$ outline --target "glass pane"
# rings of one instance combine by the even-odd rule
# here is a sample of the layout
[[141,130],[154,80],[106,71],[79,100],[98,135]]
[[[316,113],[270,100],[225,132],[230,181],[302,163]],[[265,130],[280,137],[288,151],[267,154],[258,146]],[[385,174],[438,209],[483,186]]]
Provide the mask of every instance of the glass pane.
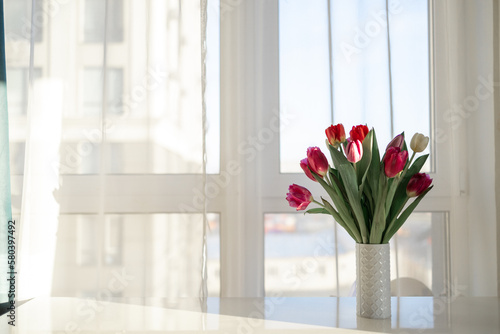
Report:
[[[449,260],[447,257],[448,241],[446,236],[446,232],[448,228],[448,218],[446,213],[438,212],[417,212],[412,214],[408,220],[398,232],[395,238],[391,242],[391,252],[395,255],[397,249],[397,267],[394,255],[391,264],[391,272],[393,296],[399,290],[401,295],[446,295],[447,289],[452,285],[448,282],[449,276],[448,270]],[[394,281],[399,275],[399,285]]]
[[6,36],[6,40],[23,40],[21,39],[29,40],[31,37],[31,32],[33,29],[34,38],[35,42],[41,42],[43,37],[43,30],[48,13],[43,10],[45,0],[38,0],[35,2],[34,23],[33,28],[31,22],[31,16],[32,0],[4,0],[5,25],[5,29],[8,33]]
[[[8,95],[8,111],[10,116],[16,117],[20,115],[26,115],[28,106],[29,78],[29,72],[28,68],[22,67],[11,67],[7,69],[7,75],[8,87],[7,91]],[[35,82],[42,77],[42,72],[41,68],[33,68],[33,80]]]
[[[391,33],[391,59],[394,70],[392,71],[393,89],[394,123],[394,130],[396,134],[405,131],[407,141],[411,140],[411,136],[417,132],[427,135],[431,134],[430,115],[429,60],[428,1],[413,1],[405,0],[401,2],[401,10],[390,17]],[[422,172],[429,172],[431,164],[429,159],[424,167]],[[431,148],[430,144],[424,153],[429,153]],[[433,143],[432,139],[429,144]]]
[[88,116],[95,116],[100,115],[102,108],[103,89],[102,86],[102,73],[101,69],[97,68],[86,68],[83,72],[83,113]]
[[[266,294],[271,295],[279,292],[287,296],[349,296],[353,295],[356,272],[355,243],[345,230],[337,226],[337,240],[338,258],[335,257],[335,232],[332,217],[324,215],[280,214],[265,214],[265,270]],[[409,295],[437,295],[446,294],[449,280],[448,265],[447,214],[440,212],[414,212],[391,241],[391,264],[392,294]],[[338,264],[338,295],[337,293],[336,268]]]
[[[194,27],[199,26],[199,3],[168,1],[151,3],[150,7],[142,8],[148,12],[149,44],[145,44],[146,52],[134,51],[129,56],[134,65],[127,68],[127,75],[124,79],[124,92],[110,107],[122,105],[123,112],[115,116],[111,115],[106,119],[112,128],[106,135],[105,156],[111,159],[105,161],[105,173],[172,173],[193,174],[202,172],[202,145],[203,133],[200,89],[201,83],[199,35],[193,33]],[[207,170],[211,173],[219,173],[220,140],[219,91],[219,24],[217,18],[216,2],[212,1],[209,5],[207,72],[207,157]],[[143,40],[144,32],[134,30],[131,39]],[[109,64],[122,61],[117,57],[108,59]]]
[[365,124],[376,129],[380,145],[384,147],[392,137],[391,130],[390,94],[388,50],[386,27],[374,18],[378,15],[384,18],[386,5],[386,0],[366,1],[349,1],[333,0],[331,5],[333,57],[334,123],[343,123],[348,131],[353,125]]
[[7,71],[8,84],[9,86],[7,91],[8,95],[8,107],[9,115],[19,115],[26,114],[27,102],[28,81],[27,74],[27,70],[20,68],[12,68]]
[[[34,71],[35,78],[44,72],[44,77],[35,81],[32,99],[40,118],[53,125],[52,140],[42,143],[50,154],[40,154],[48,160],[56,174],[96,174],[102,171],[106,173],[163,174],[198,174],[202,172],[203,160],[203,134],[201,102],[200,16],[199,2],[161,1],[83,0],[64,7],[66,14],[51,16],[51,25],[54,29],[44,32],[51,35],[51,48],[40,46],[35,53],[35,64],[47,64],[46,59],[51,58],[50,69],[44,65]],[[206,132],[207,172],[220,173],[219,0],[209,0],[207,55],[207,127]],[[28,100],[27,63],[29,59],[29,44],[19,43],[14,25],[7,29],[7,61],[9,65],[9,107],[11,116],[11,142],[18,144],[25,142],[28,123],[25,118]],[[103,90],[103,61],[104,47],[102,43],[103,11],[105,2],[109,2],[110,43],[107,48],[106,69],[106,86]],[[68,24],[79,24],[89,28],[83,33],[86,44],[72,37]],[[7,12],[7,17],[24,12],[24,1],[10,2],[15,7]],[[128,17],[126,24],[135,28],[123,33],[124,13],[135,13]],[[107,99],[106,114],[102,117],[104,91]],[[68,17],[80,18],[76,21],[67,21]]]
[[331,123],[329,62],[327,1],[312,1],[293,0],[279,2],[279,19],[280,107],[281,111],[286,113],[288,121],[280,123],[280,142],[281,172],[300,172],[299,161],[305,157],[307,147],[324,145],[324,129]]
[[106,39],[107,42],[121,42],[123,39],[123,0],[109,0],[105,1],[99,0],[85,0],[84,37],[84,41],[87,43],[97,43],[105,41],[104,40],[105,29],[104,31],[106,2],[108,2],[108,29]]
[[[365,124],[376,129],[379,145],[384,148],[394,135],[405,130],[408,142],[415,132],[430,134],[428,18],[426,1],[415,1],[389,2],[390,32],[390,55],[386,16],[386,0],[364,1],[360,0],[348,1],[341,0],[306,2],[298,0],[281,0],[279,4],[280,54],[280,107],[295,116],[287,126],[282,126],[280,136],[280,172],[301,173],[298,161],[304,158],[307,147],[318,146],[323,150],[325,139],[324,131],[331,123],[343,123],[348,132],[353,125]],[[330,4],[330,17],[328,17],[328,4]],[[330,85],[330,71],[333,75]],[[393,108],[391,113],[391,95]]]
[[[103,81],[102,68],[85,68],[83,72],[83,114],[86,116],[97,116],[101,114],[103,93],[102,84]],[[107,71],[106,85],[107,101],[107,113],[119,114],[122,112],[122,108],[117,108],[117,102],[122,98],[123,92],[123,70],[118,68],[108,68]]]
[[[74,296],[96,298],[103,298],[102,291],[109,292],[111,282],[117,282],[114,278],[120,275],[126,278],[122,285],[116,287],[110,294],[115,297],[198,297],[201,273],[201,258],[203,222],[202,214],[107,214],[102,219],[97,215],[73,214],[75,215],[60,215],[57,233],[57,243],[52,288],[52,296]],[[208,214],[209,227],[207,240],[208,258],[207,266],[208,274],[208,287],[210,296],[218,296],[220,289],[219,277],[220,259],[219,214]]]
[[[265,214],[265,289],[267,295],[275,295],[282,293],[287,296],[327,296],[336,295],[335,245],[333,237],[334,221],[330,216],[322,215],[306,216],[302,214]],[[339,247],[339,253],[343,253],[342,247]]]
[[220,6],[220,0],[208,0],[207,9],[207,47],[206,70],[206,77],[207,83],[205,96],[207,113],[207,133],[206,137],[207,153],[207,173],[216,174],[220,172],[220,22],[219,18]]

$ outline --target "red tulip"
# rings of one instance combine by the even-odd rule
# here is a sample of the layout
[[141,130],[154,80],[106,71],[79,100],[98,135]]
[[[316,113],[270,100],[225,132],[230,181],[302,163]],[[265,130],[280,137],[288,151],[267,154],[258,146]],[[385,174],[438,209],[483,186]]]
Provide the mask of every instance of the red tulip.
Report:
[[312,174],[308,166],[308,160],[309,159],[305,158],[300,161],[300,166],[303,170],[305,173],[307,177],[316,182],[318,182],[317,181]]
[[328,170],[329,165],[326,157],[321,151],[318,147],[309,147],[307,150],[307,155],[308,165],[311,170],[315,173],[323,177],[325,176]]
[[369,131],[368,127],[365,125],[360,125],[356,126],[353,126],[352,130],[350,132],[350,137],[352,141],[358,140],[361,142],[363,142],[364,138],[365,138]]
[[313,199],[312,195],[309,190],[301,186],[295,184],[289,185],[289,191],[287,194],[286,200],[288,201],[290,206],[296,208],[297,211],[306,209],[312,200]]
[[349,139],[346,148],[346,157],[348,161],[352,163],[356,163],[361,160],[361,159],[363,155],[363,149],[362,144],[360,140],[354,140]]
[[345,131],[343,125],[340,123],[336,125],[332,125],[325,130],[326,135],[330,144],[335,147],[338,147],[338,145],[344,142],[345,142],[346,138]]
[[424,173],[418,173],[414,175],[413,175],[410,180],[407,186],[406,191],[408,197],[415,197],[420,195],[429,187],[432,182],[432,180],[428,174]]
[[386,151],[384,159],[384,167],[385,175],[390,178],[394,177],[401,172],[404,168],[408,157],[408,151],[403,151],[398,147],[389,147]]
[[400,149],[402,149],[404,144],[404,134],[402,133],[392,139],[391,141],[387,146],[386,150],[390,147],[397,147]]

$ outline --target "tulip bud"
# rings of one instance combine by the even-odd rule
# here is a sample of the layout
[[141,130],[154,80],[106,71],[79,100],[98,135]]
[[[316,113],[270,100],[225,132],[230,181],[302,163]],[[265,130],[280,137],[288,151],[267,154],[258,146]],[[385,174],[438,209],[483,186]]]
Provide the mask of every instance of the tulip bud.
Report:
[[408,197],[415,197],[420,195],[429,187],[432,182],[432,180],[428,174],[424,173],[418,173],[414,175],[413,175],[410,180],[407,186],[406,191]]
[[392,139],[390,143],[387,145],[386,150],[390,147],[397,147],[401,149],[403,148],[404,142],[404,133],[401,133]]
[[353,126],[352,130],[350,132],[350,139],[353,141],[358,140],[362,143],[369,131],[368,127],[365,125],[359,125],[357,126]]
[[384,170],[385,174],[388,178],[392,178],[399,174],[404,168],[408,157],[408,151],[401,151],[401,149],[397,147],[389,147],[385,153],[384,162]]
[[303,170],[307,177],[316,182],[318,182],[317,181],[312,174],[308,166],[308,160],[309,159],[305,158],[300,161],[300,166]]
[[289,185],[289,191],[287,194],[286,200],[288,201],[290,206],[296,208],[297,211],[306,209],[312,200],[313,199],[312,195],[309,190],[301,186],[295,184]]
[[325,130],[326,135],[330,144],[336,148],[338,148],[339,144],[345,142],[346,138],[345,131],[343,125],[339,123],[339,124],[336,125],[332,125]]
[[411,149],[416,153],[423,152],[426,148],[429,142],[429,137],[425,136],[424,135],[419,133],[415,133],[411,140],[410,145]]
[[318,147],[309,147],[307,151],[307,155],[308,165],[311,170],[315,173],[322,177],[323,177],[327,174],[329,166],[328,161],[326,157],[321,151]]
[[346,157],[348,161],[352,163],[356,163],[361,160],[361,159],[363,155],[363,149],[362,144],[360,140],[355,140],[353,141],[349,139],[346,148]]

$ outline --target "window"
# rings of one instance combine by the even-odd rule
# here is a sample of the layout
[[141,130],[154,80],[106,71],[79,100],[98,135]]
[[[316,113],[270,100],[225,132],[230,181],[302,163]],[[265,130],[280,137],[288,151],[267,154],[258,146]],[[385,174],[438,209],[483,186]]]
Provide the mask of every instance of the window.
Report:
[[[120,291],[113,291],[113,296],[132,297],[185,296],[186,292],[198,290],[199,263],[187,263],[184,256],[186,252],[201,254],[202,215],[198,214],[107,214],[104,218],[104,225],[100,224],[97,215],[81,214],[60,214],[53,286],[53,296],[86,296],[95,297],[97,293],[109,287],[109,281],[124,268],[129,276],[134,277],[129,281],[130,285]],[[219,223],[219,214],[209,214],[208,255],[209,294],[215,297],[219,292],[219,239],[218,235]],[[174,281],[180,279],[186,281],[180,282]]]
[[428,7],[426,1],[389,1],[390,56],[388,50],[386,1],[361,2],[336,0],[308,2],[299,0],[279,1],[279,17],[280,105],[294,118],[280,130],[280,170],[284,173],[301,173],[298,163],[304,156],[305,149],[310,146],[324,146],[324,124],[342,123],[346,126],[364,124],[376,128],[379,144],[387,143],[398,133],[405,131],[407,140],[416,132],[432,134],[431,123],[432,116],[430,100]]
[[[26,115],[28,104],[28,92],[29,86],[28,82],[29,78],[29,69],[27,68],[13,67],[8,70],[7,74],[9,87],[13,87],[8,92],[8,99],[9,113],[15,116],[22,115]],[[34,68],[33,73],[33,80],[36,80],[42,77],[42,72],[41,68]]]
[[[465,253],[450,247],[450,235],[460,233],[460,241],[468,242],[465,223],[456,228],[457,205],[462,213],[469,207],[451,197],[453,176],[462,172],[451,168],[453,141],[439,141],[438,130],[448,128],[442,116],[448,104],[435,96],[446,96],[443,73],[435,71],[433,43],[433,1],[390,1],[391,63],[388,62],[388,35],[383,20],[386,1],[359,2],[287,0],[226,2],[208,1],[209,21],[207,71],[206,168],[209,173],[204,180],[203,124],[201,111],[200,40],[187,33],[200,30],[195,1],[109,1],[107,48],[103,48],[103,1],[80,1],[78,6],[65,7],[81,20],[73,22],[72,31],[83,36],[79,39],[53,39],[51,47],[36,49],[34,63],[46,76],[60,79],[42,102],[55,97],[57,101],[53,115],[63,115],[58,132],[50,132],[60,145],[32,168],[54,167],[50,178],[57,186],[44,192],[60,219],[52,221],[59,234],[55,261],[60,267],[52,282],[56,295],[94,296],[119,266],[129,268],[136,279],[128,289],[116,293],[122,296],[175,295],[166,281],[193,287],[195,283],[168,276],[167,270],[189,270],[174,254],[170,260],[163,255],[174,250],[169,241],[179,241],[179,251],[198,253],[201,247],[200,236],[205,207],[209,211],[208,256],[209,295],[248,297],[278,294],[293,295],[349,295],[352,285],[353,243],[329,216],[305,216],[290,209],[284,198],[290,183],[310,184],[297,165],[308,146],[324,146],[324,128],[333,122],[349,125],[365,123],[376,128],[380,145],[404,129],[408,138],[416,131],[432,135],[432,160],[427,167],[437,186],[393,241],[393,273],[418,279],[436,295],[447,293],[455,271],[450,268]],[[16,116],[26,93],[13,96],[11,112],[20,123],[13,127],[11,152],[16,171],[24,171],[24,123]],[[23,56],[10,58],[14,84],[24,88],[26,74],[15,72]],[[23,176],[13,177],[14,208],[19,212]],[[106,113],[103,109],[103,67],[106,71]],[[43,34],[59,33],[54,25],[47,25]],[[51,54],[58,54],[57,61],[46,63]],[[313,193],[321,193],[320,187],[311,183]],[[423,250],[417,254],[407,251],[418,246]],[[102,126],[110,127],[103,137]],[[187,234],[187,225],[195,234]]]
[[[25,216],[24,223],[43,218],[45,229],[34,232],[43,243],[32,247],[30,252],[39,246],[39,256],[54,262],[44,266],[35,264],[29,269],[49,279],[34,283],[33,290],[59,296],[95,297],[107,287],[109,281],[117,271],[124,270],[135,278],[125,290],[113,292],[113,296],[166,296],[193,297],[198,295],[202,263],[200,259],[204,226],[203,207],[191,201],[202,184],[203,151],[202,140],[200,28],[199,1],[100,1],[61,2],[59,9],[66,14],[50,17],[50,25],[44,25],[44,34],[50,37],[43,40],[34,53],[35,79],[32,96],[28,87],[29,44],[19,46],[16,40],[7,40],[7,58],[9,78],[11,136],[12,186],[14,216],[18,217],[23,209],[21,200],[31,196],[39,210]],[[214,178],[219,171],[220,116],[219,87],[219,26],[217,10],[209,15],[207,111],[207,129],[206,149],[211,153],[206,167]],[[207,269],[209,295],[214,296],[220,292],[220,206],[208,209]],[[104,48],[104,6],[108,2],[107,43]],[[23,183],[31,175],[41,182]],[[187,254],[192,254],[192,262],[183,261]],[[27,113],[29,99],[34,108]],[[137,28],[129,35],[129,26]],[[41,181],[38,175],[48,176]]]
[[[318,146],[323,149],[325,140],[324,130],[329,124],[342,123],[347,126],[366,123],[376,128],[379,145],[384,145],[395,135],[404,130],[408,142],[414,132],[426,133],[432,138],[436,130],[431,74],[432,73],[430,47],[432,43],[431,22],[428,14],[431,10],[427,1],[401,2],[389,2],[389,22],[391,59],[389,63],[387,26],[382,23],[386,16],[385,0],[363,5],[359,2],[325,1],[310,3],[293,1],[276,1],[265,6],[263,19],[257,19],[256,25],[276,26],[276,34],[268,33],[258,41],[264,47],[252,46],[264,54],[260,66],[268,71],[263,81],[256,80],[256,86],[262,85],[262,126],[272,128],[274,114],[272,110],[279,106],[280,123],[279,133],[263,145],[261,203],[265,234],[263,242],[265,246],[263,279],[266,295],[349,295],[355,279],[347,265],[354,260],[354,243],[339,226],[334,226],[332,217],[318,217],[293,213],[284,199],[288,185],[295,183],[306,186],[317,196],[325,195],[321,187],[308,181],[297,163],[304,157],[308,146]],[[447,294],[451,276],[449,267],[451,263],[448,223],[450,206],[446,203],[438,204],[432,199],[450,194],[434,192],[419,208],[392,242],[392,273],[404,277],[411,277],[424,283],[434,295]],[[437,191],[445,190],[447,160],[430,160],[425,168],[438,183]],[[417,243],[425,250],[420,258],[412,258],[404,249]],[[436,150],[437,145],[431,145],[432,157],[446,156],[446,150]],[[403,264],[407,262],[418,263],[413,269],[421,266],[421,270],[411,270]],[[324,239],[329,247],[318,249]],[[299,248],[282,245],[305,245]],[[412,36],[403,40],[403,36]]]
[[17,40],[24,39],[29,40],[31,35],[31,28],[33,28],[35,42],[41,42],[43,38],[43,32],[47,14],[44,10],[44,0],[37,0],[35,3],[33,27],[31,18],[32,14],[31,8],[32,2],[31,0],[5,0],[5,13],[9,13],[5,17],[5,31],[8,32],[7,39],[12,39]]
[[[279,72],[280,104],[291,120],[280,127],[280,172],[303,174],[298,162],[304,158],[307,147],[318,146],[323,149],[325,140],[324,129],[330,124],[343,123],[346,127],[363,123],[375,128],[379,145],[383,145],[400,132],[405,131],[407,142],[415,132],[432,135],[431,123],[432,113],[430,100],[428,6],[426,1],[402,2],[390,2],[387,9],[385,0],[367,3],[336,1],[318,1],[313,3],[297,0],[279,1]],[[294,214],[266,214],[266,223],[271,220],[278,233],[266,233],[266,292],[293,295],[327,295],[346,296],[350,294],[355,277],[354,243],[342,228],[332,226],[331,217],[300,217]],[[445,223],[439,227],[441,232],[432,239],[430,222],[433,213],[412,215],[413,220],[428,221],[426,231],[411,231],[423,237],[428,234],[433,243],[421,243],[418,247],[443,255],[417,259],[402,251],[407,243],[415,245],[418,240],[407,239],[406,233],[420,224],[408,221],[392,243],[393,251],[406,260],[398,263],[412,263],[412,268],[422,267],[421,272],[409,271],[407,266],[396,271],[396,258],[392,257],[393,278],[407,276],[417,279],[432,290],[432,276],[439,283],[449,278],[442,268],[449,261],[440,250],[449,244],[444,236]],[[276,246],[276,244],[301,244],[301,254],[290,248]],[[434,294],[442,294],[442,284],[437,284]],[[439,251],[432,249],[431,245],[438,245]],[[428,162],[423,171],[431,170]],[[401,244],[400,249],[394,249],[394,244]],[[272,250],[281,249],[279,256]],[[282,268],[277,268],[273,263],[280,263]],[[292,229],[281,232],[280,227]],[[312,186],[310,181],[301,185]],[[389,13],[389,28],[386,20]],[[268,272],[275,271],[275,276]]]
[[[301,213],[293,214],[265,214],[266,238],[265,251],[266,257],[265,264],[266,274],[265,279],[267,295],[280,294],[290,296],[352,296],[356,277],[355,245],[348,233],[339,226],[335,227],[333,219],[329,216],[321,215],[308,216]],[[447,295],[447,287],[444,283],[449,279],[448,238],[447,234],[449,230],[447,214],[440,212],[415,212],[400,230],[391,242],[391,278],[394,282],[394,295],[399,291],[403,294],[430,295]],[[418,289],[408,279],[419,281],[422,284]]]
[[108,28],[106,38],[107,42],[122,42],[124,37],[123,20],[123,15],[124,9],[122,0],[111,0],[107,1],[95,0],[84,0],[84,19],[83,38],[85,43],[102,43],[104,40],[104,36],[103,32],[105,23],[106,4],[107,2],[109,7],[108,10]]
[[[98,84],[103,81],[102,68],[85,68],[83,71],[83,114],[86,116],[95,116],[100,114],[103,104],[102,87]],[[123,95],[123,70],[118,68],[107,68],[106,79],[107,107],[106,112],[113,114],[120,114],[123,112],[118,103]]]

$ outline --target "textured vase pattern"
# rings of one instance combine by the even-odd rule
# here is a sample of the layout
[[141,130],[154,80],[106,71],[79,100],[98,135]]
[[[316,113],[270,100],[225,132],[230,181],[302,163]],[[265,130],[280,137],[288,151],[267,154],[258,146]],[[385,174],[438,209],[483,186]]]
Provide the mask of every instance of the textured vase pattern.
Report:
[[378,319],[390,318],[391,313],[390,269],[390,248],[389,244],[356,244],[356,260],[357,270],[356,296],[357,314],[362,317]]

